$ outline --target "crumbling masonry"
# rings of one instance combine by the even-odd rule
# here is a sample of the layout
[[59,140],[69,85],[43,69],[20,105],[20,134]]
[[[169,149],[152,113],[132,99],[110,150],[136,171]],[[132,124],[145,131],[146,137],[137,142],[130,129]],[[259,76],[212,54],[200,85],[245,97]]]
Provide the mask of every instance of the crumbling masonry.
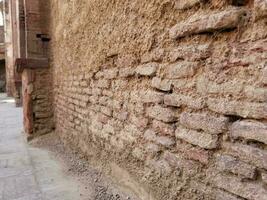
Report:
[[[9,58],[9,69],[21,73],[25,131],[31,137],[50,132],[55,129],[65,144],[83,153],[90,161],[111,170],[107,170],[116,180],[131,189],[144,200],[155,199],[172,199],[191,200],[195,199],[216,200],[267,200],[267,0],[165,0],[143,0],[109,1],[78,0],[60,1],[15,0],[6,2],[10,10],[21,12],[7,15],[18,24],[16,28],[6,25],[7,29],[13,31],[11,38],[19,38],[13,43],[14,54]],[[125,179],[124,172],[128,174]]]

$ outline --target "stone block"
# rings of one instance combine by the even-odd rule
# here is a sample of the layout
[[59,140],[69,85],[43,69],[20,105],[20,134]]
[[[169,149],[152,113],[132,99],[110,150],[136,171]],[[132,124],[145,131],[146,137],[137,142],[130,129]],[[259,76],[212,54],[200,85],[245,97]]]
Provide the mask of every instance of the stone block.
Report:
[[200,109],[204,108],[206,104],[204,99],[202,98],[197,97],[195,98],[193,97],[180,94],[168,94],[164,96],[164,104],[170,106],[179,107],[184,106],[188,106],[190,108],[196,109]]
[[197,89],[198,93],[205,95],[210,94],[232,95],[235,96],[239,95],[243,92],[244,86],[244,82],[240,80],[236,79],[235,79],[225,82],[219,84],[213,81],[211,81],[205,76],[199,76],[197,80]]
[[169,148],[175,145],[175,139],[167,136],[158,136],[157,138],[156,136],[156,140],[155,142],[160,145],[165,146],[163,147]]
[[168,148],[173,146],[174,144],[175,146],[175,142],[174,138],[173,138],[166,136],[157,136],[156,132],[151,129],[149,129],[144,133],[144,137],[147,141],[151,142],[155,142],[155,143],[163,146]]
[[267,144],[267,125],[266,123],[253,120],[241,120],[243,121],[238,121],[232,124],[230,128],[230,135],[234,138],[244,138],[248,140],[252,140],[260,142]]
[[183,112],[180,116],[180,124],[188,128],[193,129],[199,130],[200,129],[206,132],[208,132],[214,134],[218,134],[222,133],[227,130],[229,121],[229,118],[221,116],[217,117],[214,116],[208,113],[195,113]]
[[250,86],[246,86],[244,89],[244,93],[247,99],[248,98],[250,100],[254,101],[263,102],[267,102],[267,88],[262,88]]
[[240,116],[244,118],[267,119],[267,103],[254,103],[250,102],[234,101],[230,101],[226,99],[221,99],[209,98],[207,102],[209,109],[215,112],[220,113],[226,115],[233,115]]
[[172,84],[170,80],[163,79],[156,77],[155,76],[152,80],[151,84],[153,88],[155,88],[162,91],[167,91],[165,92],[171,91],[172,87]]
[[191,188],[200,192],[206,195],[208,195],[206,196],[215,200],[243,200],[243,198],[237,197],[237,196],[225,191],[218,189],[212,187],[206,184],[199,182],[195,181],[191,181],[190,184],[190,188]]
[[164,104],[168,106],[180,107],[182,106],[184,102],[183,103],[183,98],[180,97],[180,95],[174,94],[168,94],[164,96]]
[[156,75],[157,69],[159,65],[157,64],[159,63],[156,63],[152,62],[154,63],[149,63],[142,65],[141,65],[136,68],[136,74],[142,76],[148,76],[150,77]]
[[175,8],[179,10],[182,10],[189,9],[195,6],[200,4],[200,0],[176,0],[175,3]]
[[139,100],[144,103],[162,103],[164,99],[164,93],[159,92],[155,91],[148,90],[146,91],[140,91],[139,96]]
[[175,129],[175,125],[168,124],[157,120],[153,120],[152,125],[153,130],[154,130],[160,134],[161,135],[167,135],[174,136]]
[[117,61],[115,61],[116,65],[120,68],[125,67],[129,67],[134,66],[137,61],[137,57],[133,54],[119,54],[118,57]]
[[186,150],[185,148],[183,152],[185,157],[191,160],[194,160],[206,165],[209,163],[209,159],[210,157],[208,151],[202,149],[194,148],[187,148]]
[[218,155],[216,158],[216,169],[220,170],[218,171],[229,172],[239,175],[239,176],[247,178],[252,179],[255,177],[256,173],[256,167],[253,166],[243,162],[231,156],[225,155]]
[[99,72],[95,73],[94,77],[96,78],[94,79],[100,79],[104,77],[104,75],[103,71],[97,71]]
[[261,168],[267,169],[267,151],[265,150],[250,146],[241,144],[234,143],[236,144],[228,143],[223,143],[223,148],[224,148],[226,153],[235,157],[237,157],[242,160],[258,167]]
[[165,53],[164,49],[159,48],[155,48],[157,49],[154,49],[150,52],[148,52],[141,56],[141,62],[143,63],[154,62],[158,62],[162,61],[165,54]]
[[53,116],[53,113],[49,112],[35,112],[34,115],[35,113],[35,118],[38,119],[42,119],[49,118]]
[[209,46],[211,45],[207,44],[199,45],[195,44],[197,45],[190,45],[179,47],[174,49],[169,52],[168,57],[170,62],[175,62],[178,60],[182,59],[188,61],[194,61],[203,60],[209,57],[210,57],[211,53]]
[[179,127],[178,127],[175,132],[176,139],[177,138],[183,140],[191,144],[196,145],[202,148],[207,149],[215,149],[218,145],[218,137],[215,135],[213,135],[206,133],[198,131],[186,129]]
[[145,114],[145,109],[146,111],[145,105],[142,103],[135,103],[137,104],[131,106],[133,106],[133,109],[131,109],[135,112],[137,113],[135,114],[140,114],[141,115]]
[[246,199],[253,200],[263,200],[267,199],[267,191],[260,183],[256,182],[241,181],[240,178],[234,177],[235,176],[216,174],[218,175],[216,175],[212,177],[210,182],[217,187],[223,189]]
[[174,79],[185,78],[194,76],[196,72],[199,67],[199,64],[196,62],[192,62],[182,61],[184,62],[179,62],[168,65],[165,68],[164,77],[170,79]]
[[191,89],[195,88],[196,84],[196,81],[193,79],[175,79],[177,80],[172,80],[173,90],[178,92],[183,91],[189,91],[187,90]]
[[126,67],[128,68],[123,68],[119,70],[119,77],[122,78],[126,78],[131,77],[135,75],[135,69],[130,67]]
[[212,13],[204,14],[197,13],[188,19],[184,21],[179,23],[170,29],[170,38],[175,39],[195,34],[210,32],[220,31],[230,29],[237,28],[240,24],[242,21],[242,16],[243,18],[246,14],[246,10],[238,8],[231,8],[221,11],[216,11]]
[[152,118],[160,121],[167,122],[173,122],[177,121],[177,115],[176,111],[170,108],[167,108],[157,105],[156,106],[150,107],[147,110],[147,115]]
[[150,129],[149,129],[145,131],[144,136],[145,139],[150,142],[155,142],[157,137],[156,134],[156,132]]
[[118,75],[118,69],[114,68],[112,69],[107,69],[103,70],[103,77],[106,79],[115,79]]
[[99,80],[95,82],[95,87],[102,88],[106,88],[106,89],[110,87],[110,83],[111,84],[109,80],[101,79],[103,80]]
[[148,119],[142,116],[138,116],[132,115],[130,117],[130,122],[137,126],[137,127],[141,129],[145,129],[148,125]]
[[199,166],[196,162],[189,160],[187,160],[180,155],[178,154],[173,153],[166,151],[165,151],[163,155],[163,159],[164,159],[173,167],[177,169],[178,169],[182,170],[185,176],[193,176],[198,173],[199,167]]

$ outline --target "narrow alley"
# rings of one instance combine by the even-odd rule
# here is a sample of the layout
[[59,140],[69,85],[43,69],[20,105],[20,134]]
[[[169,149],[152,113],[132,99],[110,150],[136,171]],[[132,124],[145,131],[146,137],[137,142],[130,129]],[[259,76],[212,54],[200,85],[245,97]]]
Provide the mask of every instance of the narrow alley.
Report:
[[1,137],[0,144],[0,199],[5,200],[76,200],[80,199],[80,195],[77,184],[62,171],[61,166],[57,161],[53,160],[49,153],[43,150],[31,147],[24,140],[22,132],[22,108],[15,108],[13,99],[7,98],[5,94],[0,94],[0,133]]

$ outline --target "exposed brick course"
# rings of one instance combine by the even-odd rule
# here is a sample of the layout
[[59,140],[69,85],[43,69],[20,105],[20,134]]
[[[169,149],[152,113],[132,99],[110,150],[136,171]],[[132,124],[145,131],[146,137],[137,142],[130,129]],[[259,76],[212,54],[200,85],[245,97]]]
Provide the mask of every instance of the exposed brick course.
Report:
[[[266,0],[244,1],[215,1],[183,0],[169,1],[155,0],[141,1],[137,0],[116,2],[105,0],[97,2],[89,0],[74,4],[68,1],[51,2],[51,59],[52,77],[45,73],[37,75],[44,78],[36,82],[40,90],[36,90],[35,84],[27,86],[27,91],[32,91],[34,103],[33,110],[35,114],[38,129],[45,129],[44,122],[51,122],[51,116],[55,117],[55,127],[64,142],[81,151],[91,159],[103,162],[106,167],[115,163],[130,173],[141,187],[155,199],[167,199],[190,200],[194,199],[217,200],[265,200],[267,196],[266,184],[267,156],[266,124],[267,114],[266,26]],[[41,86],[45,82],[53,82],[53,90]]]
[[260,142],[267,144],[267,127],[266,123],[264,123],[256,121],[249,120],[245,120],[243,121],[238,121],[232,124],[232,125],[230,129],[230,135],[234,138],[240,138],[238,137],[244,138],[248,140],[252,140]]
[[256,200],[263,200],[267,198],[267,193],[263,186],[262,185],[257,183],[251,182],[242,182],[239,178],[227,175],[216,175],[216,176],[212,178],[211,183],[218,187],[231,192],[232,193],[237,195],[246,199]]
[[181,139],[187,142],[198,146],[205,149],[213,149],[217,147],[218,139],[219,138],[215,135],[213,135],[206,133],[202,132],[188,129],[180,128],[180,127],[176,129],[175,134],[176,138]]
[[198,14],[200,15],[195,15],[187,20],[174,26],[170,31],[170,37],[174,39],[177,38],[200,33],[207,32],[211,32],[228,29],[236,28],[239,24],[242,18],[246,13],[246,11],[242,9],[236,8],[233,8],[219,12],[212,13],[212,14],[205,15]]
[[243,162],[233,157],[225,155],[221,155],[216,158],[216,166],[219,170],[233,173],[244,177],[247,178],[253,179],[255,177],[256,171],[256,167],[253,166]]
[[180,123],[184,126],[188,128],[199,130],[200,129],[207,132],[215,134],[218,134],[223,132],[227,130],[228,128],[229,119],[226,117],[214,117],[207,113],[193,113],[183,112],[180,116]]

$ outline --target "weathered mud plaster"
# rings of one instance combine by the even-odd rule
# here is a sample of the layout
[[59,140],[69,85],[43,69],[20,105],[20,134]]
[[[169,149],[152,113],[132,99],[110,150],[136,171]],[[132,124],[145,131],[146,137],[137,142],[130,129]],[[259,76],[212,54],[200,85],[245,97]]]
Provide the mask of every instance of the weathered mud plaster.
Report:
[[[130,188],[143,199],[173,199],[190,200],[194,199],[217,200],[251,200],[266,199],[267,194],[266,185],[267,156],[266,135],[267,105],[266,68],[267,53],[266,16],[266,0],[244,1],[221,1],[223,6],[217,6],[215,1],[150,0],[112,1],[107,0],[97,1],[86,0],[74,1],[56,1],[41,3],[50,18],[38,18],[48,29],[43,29],[51,38],[48,54],[51,62],[49,70],[36,70],[31,97],[34,128],[40,132],[52,130],[52,120],[54,115],[56,129],[64,143],[85,154],[91,162],[100,165],[105,171],[118,178],[118,171],[123,172],[121,183]],[[36,43],[32,43],[31,53],[39,53],[35,47],[41,42],[36,39]],[[26,86],[28,93],[32,87],[30,81]]]

